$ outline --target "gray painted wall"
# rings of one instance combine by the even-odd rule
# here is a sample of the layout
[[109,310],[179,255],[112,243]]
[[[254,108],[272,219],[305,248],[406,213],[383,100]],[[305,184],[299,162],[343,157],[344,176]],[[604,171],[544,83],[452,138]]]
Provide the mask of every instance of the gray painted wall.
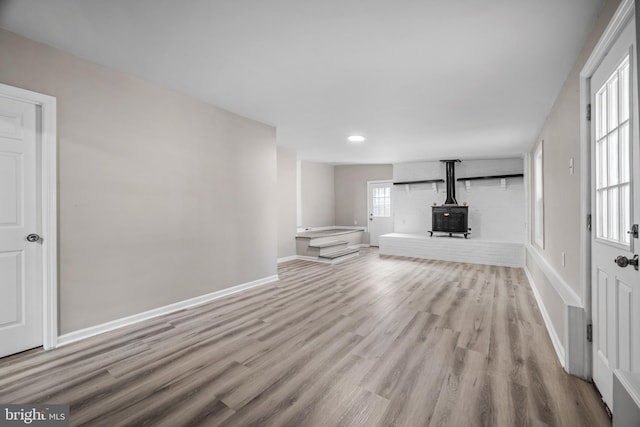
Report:
[[[582,268],[580,258],[580,228],[585,226],[585,219],[580,216],[580,177],[582,165],[580,163],[580,117],[585,113],[580,111],[579,82],[579,74],[584,65],[619,4],[620,0],[610,0],[605,3],[589,36],[573,68],[558,95],[537,140],[532,143],[530,159],[533,159],[536,146],[540,140],[544,140],[544,216],[545,248],[537,250],[579,296],[583,294],[579,279]],[[569,160],[574,157],[574,175],[569,175]],[[566,267],[562,266],[561,252],[566,252]],[[533,200],[530,205],[533,209]]]
[[[573,68],[558,95],[537,140],[531,145],[529,170],[533,170],[534,152],[540,140],[544,140],[543,180],[544,184],[544,248],[540,248],[535,244],[527,249],[526,266],[534,282],[542,303],[541,311],[546,312],[552,328],[557,336],[569,360],[579,360],[581,351],[567,343],[571,339],[579,343],[580,339],[574,331],[584,331],[586,318],[570,320],[569,307],[570,301],[565,301],[566,287],[574,291],[579,299],[583,294],[583,286],[580,282],[580,272],[587,267],[581,264],[580,247],[588,242],[581,242],[580,228],[586,226],[580,212],[580,178],[582,166],[580,162],[580,118],[584,112],[580,111],[579,74],[619,4],[619,0],[610,0],[605,3],[587,40]],[[535,224],[533,196],[531,191],[529,204],[531,221]],[[534,251],[542,257],[548,266],[544,266],[530,251]],[[569,174],[569,160],[574,157],[574,174]],[[566,267],[562,266],[561,252],[566,252]],[[534,228],[530,226],[530,241],[534,241]]]
[[301,227],[318,227],[331,226],[335,225],[335,205],[334,182],[334,166],[328,164],[304,161],[301,161]]
[[109,69],[0,29],[0,82],[57,97],[58,106],[59,178],[59,276],[60,332],[66,333],[276,274],[277,234],[276,136],[275,129],[141,80]]
[[295,151],[278,146],[277,149],[277,170],[278,192],[278,259],[295,255],[296,251],[296,244],[295,239],[296,229],[297,189],[297,157]]
[[335,215],[336,225],[343,226],[367,226],[368,222],[367,201],[367,181],[380,180],[393,180],[393,165],[341,165],[335,167]]

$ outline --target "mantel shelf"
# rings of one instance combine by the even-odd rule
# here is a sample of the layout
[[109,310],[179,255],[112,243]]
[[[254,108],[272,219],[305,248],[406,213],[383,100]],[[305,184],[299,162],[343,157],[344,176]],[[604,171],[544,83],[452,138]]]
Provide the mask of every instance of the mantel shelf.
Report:
[[484,176],[470,177],[458,178],[457,181],[467,181],[480,180],[497,179],[501,179],[519,177],[524,177],[524,174],[507,174],[505,175],[498,175]]
[[435,183],[445,183],[444,179],[433,179],[429,180],[423,180],[411,181],[393,182],[393,185],[403,185],[414,184]]

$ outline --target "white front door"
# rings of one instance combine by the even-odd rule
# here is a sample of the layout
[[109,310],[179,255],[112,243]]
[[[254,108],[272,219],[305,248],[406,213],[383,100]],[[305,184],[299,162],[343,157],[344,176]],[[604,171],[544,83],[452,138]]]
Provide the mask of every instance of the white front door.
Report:
[[392,213],[392,181],[385,181],[383,182],[368,182],[368,194],[369,222],[368,226],[369,230],[371,246],[379,246],[379,236],[393,232],[394,227]]
[[38,123],[35,105],[5,97],[0,92],[0,357],[43,345],[42,294],[42,247],[38,237],[41,232],[41,220],[39,199],[40,155],[37,142],[38,134]]
[[638,134],[638,98],[635,38],[635,22],[632,18],[591,78],[591,104],[593,110],[591,128],[591,195],[594,224],[591,235],[592,271],[593,365],[593,378],[609,408],[613,408],[613,369],[640,372],[640,272],[631,264],[640,248],[639,240],[630,233],[634,224],[640,223],[640,150]]

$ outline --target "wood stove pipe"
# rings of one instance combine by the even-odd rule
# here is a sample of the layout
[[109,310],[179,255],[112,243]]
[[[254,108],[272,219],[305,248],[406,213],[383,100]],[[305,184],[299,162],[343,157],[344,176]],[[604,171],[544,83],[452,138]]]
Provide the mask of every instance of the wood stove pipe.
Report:
[[455,162],[462,162],[458,159],[454,159],[452,160],[441,160],[441,162],[444,162],[446,166],[446,192],[447,198],[443,205],[458,205],[455,195],[455,183],[456,185],[455,176]]

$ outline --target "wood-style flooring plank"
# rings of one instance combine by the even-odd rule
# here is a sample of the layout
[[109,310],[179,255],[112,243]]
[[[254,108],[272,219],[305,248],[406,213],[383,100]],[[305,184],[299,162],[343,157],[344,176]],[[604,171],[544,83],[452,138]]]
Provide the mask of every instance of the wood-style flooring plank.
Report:
[[479,426],[488,425],[488,420],[491,409],[491,402],[483,392],[485,388],[487,379],[486,366],[486,358],[482,354],[458,347],[454,350],[453,357],[454,361],[442,386],[434,412],[432,420],[432,424],[436,426],[475,425]]
[[611,423],[592,385],[566,374],[559,364],[528,281],[521,269],[398,257],[380,256],[374,248],[362,250],[361,255],[335,265],[296,260],[279,265],[279,281],[45,352],[39,349],[0,359],[0,403],[68,403],[71,408],[71,425],[102,426],[428,426],[523,426],[554,425],[607,426]]

